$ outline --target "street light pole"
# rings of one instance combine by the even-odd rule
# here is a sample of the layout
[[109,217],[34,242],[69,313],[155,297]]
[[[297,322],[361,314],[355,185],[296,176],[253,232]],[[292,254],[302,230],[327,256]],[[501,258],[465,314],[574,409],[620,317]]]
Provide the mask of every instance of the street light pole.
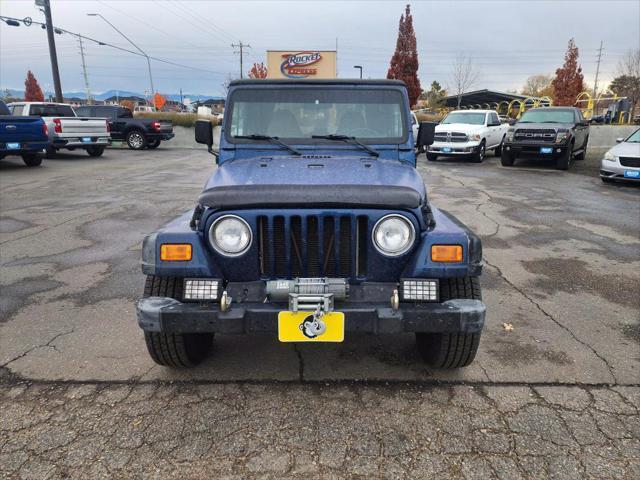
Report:
[[49,0],[38,0],[35,4],[44,8],[46,27],[50,57],[51,63],[55,94],[56,98],[56,102],[63,103],[63,97],[60,78],[55,41],[50,4]]
[[110,22],[106,18],[100,14],[96,13],[88,13],[87,16],[95,16],[99,17],[108,24],[130,43],[132,45],[146,58],[148,66],[148,71],[151,90],[151,94],[152,96],[155,92],[152,75],[150,60],[149,56],[139,47],[122,32]]
[[362,79],[363,77],[363,67],[359,65],[354,65],[353,68],[355,69],[359,69],[359,78]]

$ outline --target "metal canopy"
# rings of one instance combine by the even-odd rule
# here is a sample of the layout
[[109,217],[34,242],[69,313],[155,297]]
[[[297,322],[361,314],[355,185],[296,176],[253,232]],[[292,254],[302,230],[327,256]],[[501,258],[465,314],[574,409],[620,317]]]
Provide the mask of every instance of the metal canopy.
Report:
[[[473,107],[477,108],[478,106],[489,105],[502,102],[510,102],[514,100],[524,100],[528,97],[522,95],[502,92],[493,91],[486,89],[461,94],[461,107]],[[456,108],[458,99],[457,95],[451,95],[443,98],[444,106],[449,107]]]

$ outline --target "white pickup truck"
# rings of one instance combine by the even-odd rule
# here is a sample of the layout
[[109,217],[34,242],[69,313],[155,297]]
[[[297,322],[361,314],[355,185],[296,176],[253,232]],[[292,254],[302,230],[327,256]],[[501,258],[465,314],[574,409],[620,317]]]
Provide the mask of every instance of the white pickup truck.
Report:
[[50,145],[47,149],[47,157],[51,158],[58,150],[65,149],[69,150],[84,149],[91,157],[97,157],[102,155],[106,146],[110,144],[110,135],[108,121],[104,118],[96,118],[78,117],[72,107],[68,104],[41,102],[17,102],[7,105],[14,116],[33,116],[42,117],[48,128],[50,139]]
[[500,156],[503,141],[509,127],[508,123],[501,123],[497,112],[493,110],[457,110],[449,113],[435,129],[434,143],[427,148],[427,159],[434,162],[440,156],[470,156],[473,162],[479,163],[483,161],[488,150],[493,150],[496,156]]

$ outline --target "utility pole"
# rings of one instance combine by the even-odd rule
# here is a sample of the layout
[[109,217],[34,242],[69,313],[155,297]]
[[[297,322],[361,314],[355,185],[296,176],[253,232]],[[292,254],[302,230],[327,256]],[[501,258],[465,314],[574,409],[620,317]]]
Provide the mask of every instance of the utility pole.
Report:
[[49,50],[55,94],[57,102],[62,103],[63,99],[56,49],[50,4],[50,0],[36,0],[36,5],[44,8]]
[[243,44],[241,40],[238,44],[231,44],[232,48],[239,48],[240,68],[240,77],[242,80],[243,76],[243,49],[246,48],[251,48],[251,46],[247,44]]
[[79,43],[81,56],[83,73],[85,85],[87,101],[88,104],[91,105],[93,104],[93,98],[92,100],[89,84],[86,65],[85,58],[82,36],[78,36]]
[[595,76],[593,95],[594,101],[594,109],[593,116],[597,115],[597,88],[599,72],[602,54],[603,48],[603,41],[601,40],[598,56],[596,73]]

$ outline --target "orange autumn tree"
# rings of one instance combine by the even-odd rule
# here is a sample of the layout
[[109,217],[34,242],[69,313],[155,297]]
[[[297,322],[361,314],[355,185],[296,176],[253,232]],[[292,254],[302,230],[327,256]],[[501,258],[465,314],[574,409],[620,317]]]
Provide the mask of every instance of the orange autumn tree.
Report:
[[267,68],[262,62],[260,63],[254,63],[249,72],[249,78],[256,79],[263,79],[267,77]]
[[578,63],[578,59],[579,53],[573,37],[569,41],[567,50],[565,54],[563,67],[557,69],[555,77],[552,81],[554,105],[561,106],[573,106],[575,103],[579,94],[585,90],[584,79],[581,68]]
[[29,70],[26,77],[24,85],[25,85],[25,101],[44,101],[44,95],[42,90],[39,85],[37,80],[31,71]]

